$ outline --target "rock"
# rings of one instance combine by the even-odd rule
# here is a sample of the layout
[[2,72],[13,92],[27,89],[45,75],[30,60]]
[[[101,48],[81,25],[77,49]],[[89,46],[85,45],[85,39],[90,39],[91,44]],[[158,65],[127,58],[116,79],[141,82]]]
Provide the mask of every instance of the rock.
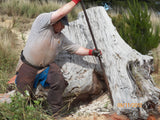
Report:
[[11,101],[11,95],[12,97],[15,93],[15,90],[9,92],[8,93],[2,94],[0,94],[0,103],[5,103],[3,102],[10,103]]

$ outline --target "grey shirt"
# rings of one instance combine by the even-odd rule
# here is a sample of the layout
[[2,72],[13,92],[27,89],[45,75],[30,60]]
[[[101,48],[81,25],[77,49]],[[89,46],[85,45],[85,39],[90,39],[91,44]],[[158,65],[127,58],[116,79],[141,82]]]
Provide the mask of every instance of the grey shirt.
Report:
[[78,50],[80,46],[75,44],[70,41],[61,33],[55,34],[50,20],[53,12],[49,12],[51,13],[44,13],[39,15],[35,20],[32,26],[27,42],[23,52],[24,56],[28,62],[32,64],[32,65],[39,66],[43,67],[53,62],[57,54],[63,50],[66,50],[70,52],[70,53],[74,53]]

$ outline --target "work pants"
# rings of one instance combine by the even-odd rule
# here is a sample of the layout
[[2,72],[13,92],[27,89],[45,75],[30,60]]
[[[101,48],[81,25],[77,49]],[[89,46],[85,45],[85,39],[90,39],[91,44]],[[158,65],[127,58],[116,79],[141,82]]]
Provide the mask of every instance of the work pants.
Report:
[[[51,110],[52,114],[56,113],[62,106],[62,95],[64,91],[68,84],[64,79],[63,75],[59,67],[59,66],[54,63],[53,63],[49,65],[49,70],[46,82],[49,84],[49,90],[47,98],[47,101],[49,105],[49,109]],[[28,90],[31,96],[35,96],[33,94],[33,86],[36,75],[38,70],[24,63],[23,63],[19,70],[17,77],[17,87],[21,93],[22,92],[24,95],[24,91],[27,90]]]
[[66,82],[61,71],[59,67],[59,66],[54,63],[52,64],[50,64],[50,68],[48,74],[46,82],[48,83],[50,87],[49,90],[47,98],[47,101],[49,105],[49,109],[51,109],[52,114],[56,113],[57,112],[61,109],[62,105],[62,95],[64,91],[68,84],[67,81]]
[[25,93],[26,89],[30,94],[33,98],[33,93],[32,89],[33,91],[33,86],[35,78],[37,74],[37,72],[38,70],[24,63],[23,63],[20,68],[17,75],[16,84],[18,89],[21,93],[25,95],[24,91]]

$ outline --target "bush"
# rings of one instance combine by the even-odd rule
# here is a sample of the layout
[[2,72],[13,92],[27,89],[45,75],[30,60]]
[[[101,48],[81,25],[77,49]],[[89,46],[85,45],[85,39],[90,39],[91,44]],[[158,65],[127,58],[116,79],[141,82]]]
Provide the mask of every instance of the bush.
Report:
[[46,120],[50,117],[42,112],[43,108],[42,110],[42,104],[41,106],[42,101],[40,100],[36,100],[32,102],[34,103],[32,103],[30,98],[29,95],[26,94],[25,98],[22,94],[21,94],[17,92],[15,96],[11,97],[12,102],[10,103],[6,103],[0,104],[0,120]]
[[[159,30],[158,26],[155,30],[155,33],[153,33],[153,28],[151,24],[150,18],[150,14],[148,12],[148,8],[146,4],[144,4],[144,11],[141,6],[138,2],[138,0],[134,0],[133,3],[133,4],[128,1],[129,6],[128,13],[129,14],[122,15],[124,16],[119,19],[120,18],[113,18],[113,24],[114,22],[115,26],[119,26],[117,28],[121,36],[130,46],[143,54],[149,53],[147,52],[152,49],[157,47],[159,43],[160,39],[159,34]],[[117,22],[116,22],[117,20],[121,20]]]

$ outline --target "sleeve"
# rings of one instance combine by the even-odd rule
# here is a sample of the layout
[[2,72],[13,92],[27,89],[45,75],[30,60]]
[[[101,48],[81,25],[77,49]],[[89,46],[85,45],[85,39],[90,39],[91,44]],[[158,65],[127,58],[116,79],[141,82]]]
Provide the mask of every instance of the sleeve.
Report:
[[70,39],[69,41],[67,37],[63,35],[63,38],[62,49],[68,51],[70,53],[75,53],[81,46],[70,41]]
[[38,26],[41,30],[42,29],[49,26],[50,25],[55,23],[51,23],[51,17],[53,13],[54,12],[49,12],[51,13],[43,13],[38,16],[35,21],[36,29]]

